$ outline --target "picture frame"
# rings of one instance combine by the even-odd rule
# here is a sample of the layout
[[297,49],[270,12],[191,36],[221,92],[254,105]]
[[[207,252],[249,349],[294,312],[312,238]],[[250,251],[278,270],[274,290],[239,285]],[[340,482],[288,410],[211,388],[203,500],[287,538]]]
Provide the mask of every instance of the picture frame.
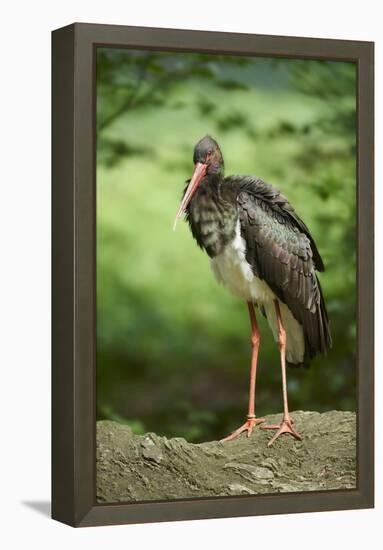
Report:
[[[373,210],[374,192],[373,182],[374,148],[373,43],[369,42],[137,27],[76,23],[53,31],[52,36],[52,344],[52,518],[72,526],[85,526],[166,521],[369,508],[374,505],[374,349]],[[96,142],[95,119],[95,50],[100,46],[158,50],[309,59],[352,61],[357,64],[357,216],[358,220],[357,303],[357,385],[357,488],[346,490],[189,499],[175,501],[101,504],[96,502],[96,290],[96,225],[95,160]]]

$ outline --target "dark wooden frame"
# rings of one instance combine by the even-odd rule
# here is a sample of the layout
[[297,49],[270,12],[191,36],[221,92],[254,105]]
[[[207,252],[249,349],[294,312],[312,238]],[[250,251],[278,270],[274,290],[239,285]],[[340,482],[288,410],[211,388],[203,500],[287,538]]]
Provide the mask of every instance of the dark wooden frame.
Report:
[[[52,190],[53,194],[53,290],[52,449],[52,517],[73,526],[147,522],[364,508],[372,507],[374,490],[373,393],[373,212],[373,170],[374,162],[373,139],[373,43],[366,42],[146,28],[77,23],[54,31],[52,36],[53,58],[53,148]],[[358,272],[358,487],[354,490],[195,499],[191,500],[100,505],[96,503],[95,462],[95,167],[95,48],[99,45],[184,51],[340,60],[356,62],[358,72]]]

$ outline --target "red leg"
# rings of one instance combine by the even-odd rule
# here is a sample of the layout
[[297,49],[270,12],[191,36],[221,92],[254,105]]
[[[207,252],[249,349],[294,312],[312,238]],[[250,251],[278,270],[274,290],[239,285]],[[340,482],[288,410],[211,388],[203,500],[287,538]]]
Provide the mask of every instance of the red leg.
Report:
[[254,427],[266,420],[262,418],[258,419],[255,415],[255,397],[256,375],[258,355],[260,340],[260,335],[253,303],[247,302],[248,307],[252,332],[251,340],[252,344],[252,356],[250,374],[249,397],[249,402],[247,420],[244,424],[228,436],[220,441],[229,441],[239,436],[242,432],[246,431],[248,437],[250,436]]
[[292,425],[294,420],[289,416],[288,405],[287,386],[286,377],[286,335],[281,316],[279,302],[276,300],[275,305],[278,327],[280,352],[282,376],[283,397],[284,411],[283,418],[280,424],[276,425],[262,426],[261,429],[275,429],[277,431],[268,444],[268,448],[275,442],[278,437],[284,433],[288,433],[298,440],[302,439],[300,435],[295,431]]

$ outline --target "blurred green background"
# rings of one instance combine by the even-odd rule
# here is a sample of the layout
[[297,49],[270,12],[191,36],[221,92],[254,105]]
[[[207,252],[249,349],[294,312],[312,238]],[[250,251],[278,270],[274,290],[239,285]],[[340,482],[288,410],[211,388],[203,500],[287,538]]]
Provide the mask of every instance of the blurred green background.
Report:
[[[213,280],[207,255],[197,247],[186,224],[180,221],[174,234],[171,229],[185,180],[191,176],[193,146],[207,132],[217,140],[224,154],[226,174],[253,174],[275,185],[286,195],[312,231],[327,268],[320,277],[331,320],[334,345],[326,357],[314,360],[310,369],[288,369],[290,410],[356,410],[355,336],[356,277],[356,71],[353,63],[259,58],[98,48],[97,55],[97,418],[112,419],[129,424],[136,433],[151,431],[168,436],[182,436],[192,442],[220,438],[241,424],[246,415],[250,356],[250,332],[246,305]],[[262,338],[259,364],[256,407],[258,416],[282,411],[281,380],[278,349],[265,322],[260,318]]]

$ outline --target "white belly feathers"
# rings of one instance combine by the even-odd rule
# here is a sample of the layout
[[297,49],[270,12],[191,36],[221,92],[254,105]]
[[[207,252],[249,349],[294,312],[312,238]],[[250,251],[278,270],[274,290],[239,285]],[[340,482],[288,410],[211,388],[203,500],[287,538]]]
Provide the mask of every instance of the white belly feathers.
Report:
[[264,281],[261,280],[254,275],[251,267],[246,260],[246,244],[240,233],[239,220],[236,227],[236,234],[234,239],[229,243],[221,254],[211,259],[211,267],[218,281],[222,283],[229,288],[232,293],[248,301],[256,302],[261,305],[272,302],[276,299],[275,295]]
[[[238,219],[235,238],[226,247],[222,253],[211,259],[211,266],[215,277],[235,295],[245,300],[250,301],[264,307],[269,325],[277,342],[278,340],[278,332],[275,305],[276,296],[267,283],[254,275],[251,267],[246,260],[246,244],[240,233],[240,227]],[[282,319],[286,333],[287,346],[286,353],[287,360],[293,363],[299,363],[303,361],[304,353],[304,339],[302,326],[298,322],[284,303],[280,302],[280,307]]]

